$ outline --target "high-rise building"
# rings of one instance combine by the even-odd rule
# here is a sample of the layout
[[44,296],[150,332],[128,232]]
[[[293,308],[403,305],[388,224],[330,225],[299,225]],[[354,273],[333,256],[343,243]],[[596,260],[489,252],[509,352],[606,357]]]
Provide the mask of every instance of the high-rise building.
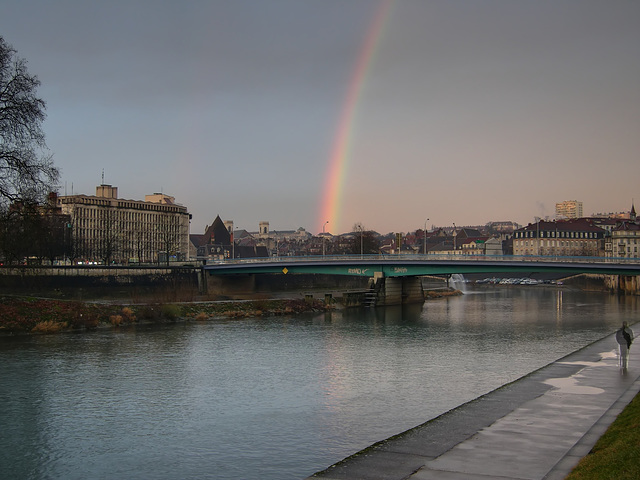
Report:
[[575,200],[571,200],[569,201],[564,201],[556,204],[556,218],[560,219],[564,218],[568,219],[583,218],[583,203]]
[[83,195],[59,196],[57,201],[62,213],[70,216],[73,235],[73,259],[109,263],[165,263],[171,260],[184,260],[188,257],[189,239],[189,224],[190,216],[186,207],[175,203],[174,197],[159,193],[145,196],[145,201],[120,199],[117,195],[117,187],[103,184],[96,188],[96,196]]

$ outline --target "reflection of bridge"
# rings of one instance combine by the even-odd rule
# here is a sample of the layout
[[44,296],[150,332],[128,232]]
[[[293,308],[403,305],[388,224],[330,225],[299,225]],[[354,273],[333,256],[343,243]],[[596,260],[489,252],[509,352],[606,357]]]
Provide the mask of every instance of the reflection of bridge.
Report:
[[371,289],[376,293],[378,304],[389,304],[423,300],[423,294],[420,276],[483,273],[489,274],[500,273],[554,273],[566,276],[584,273],[629,276],[640,276],[640,259],[608,258],[596,257],[502,256],[431,255],[373,255],[294,257],[280,257],[231,260],[206,265],[202,268],[208,276],[258,274],[278,274],[282,275],[307,274],[347,275],[373,278]]

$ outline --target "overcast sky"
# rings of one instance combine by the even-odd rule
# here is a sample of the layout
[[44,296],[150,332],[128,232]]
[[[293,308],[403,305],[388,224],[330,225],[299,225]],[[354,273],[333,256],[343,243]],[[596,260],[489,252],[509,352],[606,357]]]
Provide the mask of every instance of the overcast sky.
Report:
[[[377,0],[247,0],[175,1],[1,0],[0,5],[0,35],[28,62],[28,70],[43,82],[37,93],[47,102],[46,136],[55,164],[62,170],[60,193],[93,193],[102,181],[118,187],[120,198],[139,199],[155,191],[172,195],[193,214],[191,233],[202,233],[218,214],[243,229],[258,230],[258,221],[269,221],[272,231],[305,228],[315,234],[323,229],[322,204],[331,156],[357,66],[381,3]],[[349,126],[350,150],[342,172],[344,181],[338,217],[325,230],[335,234],[349,231],[356,222],[381,233],[416,231],[429,218],[428,226],[471,225],[507,219],[526,224],[538,216],[553,216],[556,201],[582,200],[586,214],[629,210],[632,200],[640,201],[640,2],[633,0],[392,0],[388,6]]]

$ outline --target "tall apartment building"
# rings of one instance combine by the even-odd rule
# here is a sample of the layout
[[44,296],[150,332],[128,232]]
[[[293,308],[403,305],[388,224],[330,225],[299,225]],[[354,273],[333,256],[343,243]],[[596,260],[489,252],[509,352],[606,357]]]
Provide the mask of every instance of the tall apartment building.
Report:
[[190,216],[186,207],[175,203],[174,197],[157,193],[145,196],[145,201],[121,199],[117,197],[117,187],[105,184],[96,187],[96,196],[89,196],[84,194],[58,197],[57,201],[62,213],[70,216],[73,235],[73,255],[76,260],[95,261],[106,263],[164,263],[170,260],[184,260],[188,257],[189,241],[189,224]]
[[571,200],[569,201],[564,201],[556,204],[556,218],[560,219],[564,218],[569,219],[583,218],[583,203],[575,200]]

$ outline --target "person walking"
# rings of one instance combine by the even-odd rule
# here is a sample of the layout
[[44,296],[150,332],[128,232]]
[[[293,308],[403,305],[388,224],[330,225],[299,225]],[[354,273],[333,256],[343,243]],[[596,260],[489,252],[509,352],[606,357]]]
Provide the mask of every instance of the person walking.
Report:
[[616,333],[616,339],[619,345],[619,352],[620,368],[624,371],[626,371],[628,367],[629,350],[634,338],[633,331],[628,327],[628,323],[625,321],[620,329]]

